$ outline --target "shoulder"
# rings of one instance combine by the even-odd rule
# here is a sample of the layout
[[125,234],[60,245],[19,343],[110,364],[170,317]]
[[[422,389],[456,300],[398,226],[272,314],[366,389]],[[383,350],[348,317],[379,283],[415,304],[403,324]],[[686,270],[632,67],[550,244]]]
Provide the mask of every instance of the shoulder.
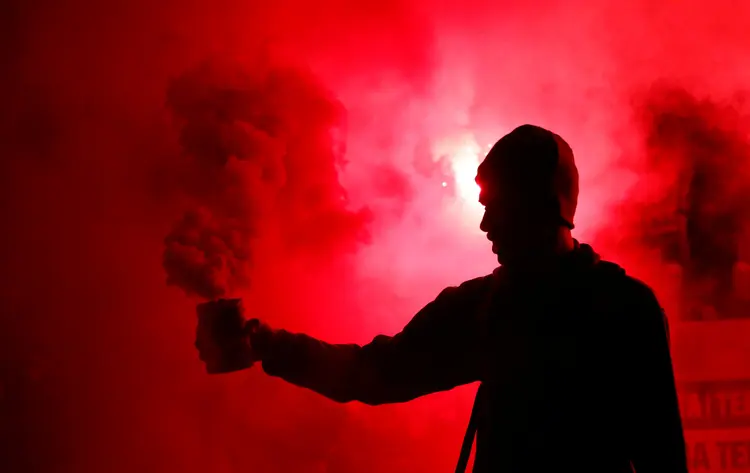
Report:
[[404,328],[403,333],[412,336],[422,336],[416,334],[433,333],[450,333],[455,337],[459,337],[463,334],[471,334],[475,319],[474,315],[485,299],[491,286],[492,277],[488,275],[472,279],[457,285],[447,287],[440,292],[437,297],[421,309]]
[[449,286],[442,290],[435,299],[426,306],[421,312],[431,318],[435,317],[443,319],[457,317],[465,318],[469,314],[474,313],[487,299],[493,285],[493,275],[487,275],[468,280],[456,285]]
[[609,288],[608,293],[624,311],[628,320],[633,323],[666,323],[666,317],[655,291],[645,282],[629,274],[619,266],[614,263],[603,261],[598,265],[602,265],[596,279]]
[[463,301],[466,302],[477,301],[486,297],[493,285],[493,281],[495,277],[492,273],[488,275],[482,276],[465,281],[461,284],[447,287],[442,291],[438,297],[439,299]]
[[610,288],[623,296],[636,301],[656,300],[655,292],[647,283],[627,273],[625,269],[615,263],[608,261],[600,261],[595,267],[594,277],[597,282]]

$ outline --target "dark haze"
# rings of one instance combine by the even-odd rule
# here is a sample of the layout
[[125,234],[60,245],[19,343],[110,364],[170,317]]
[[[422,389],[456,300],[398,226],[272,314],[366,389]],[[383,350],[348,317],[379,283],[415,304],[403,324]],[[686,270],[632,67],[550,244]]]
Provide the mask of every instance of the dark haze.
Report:
[[347,211],[347,198],[338,178],[339,167],[344,165],[346,125],[345,109],[309,72],[259,61],[250,64],[206,62],[172,82],[167,92],[168,104],[180,124],[179,140],[184,152],[185,190],[198,207],[188,211],[167,236],[164,263],[169,282],[192,294],[209,299],[225,296],[248,285],[255,248],[253,242],[263,237],[281,237],[286,250],[305,249],[326,254],[343,246],[354,247],[364,236],[367,213]]
[[[680,301],[685,309],[699,299],[717,309],[731,310],[734,265],[742,261],[743,236],[747,230],[750,213],[750,175],[750,124],[741,95],[735,94],[722,99],[691,92],[684,88],[657,82],[645,92],[636,96],[633,119],[643,138],[641,159],[626,159],[628,168],[639,174],[639,180],[630,192],[628,198],[616,206],[616,217],[601,237],[602,241],[626,251],[638,248],[657,251],[659,260],[681,266],[683,273],[683,290],[687,299]],[[725,287],[717,293],[716,285]]]

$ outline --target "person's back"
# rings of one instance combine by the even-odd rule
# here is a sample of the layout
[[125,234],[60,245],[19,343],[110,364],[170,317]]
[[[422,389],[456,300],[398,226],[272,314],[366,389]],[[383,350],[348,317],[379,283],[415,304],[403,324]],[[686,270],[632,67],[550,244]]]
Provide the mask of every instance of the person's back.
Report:
[[[626,275],[617,265],[602,261],[589,246],[578,244],[571,236],[578,192],[578,177],[571,150],[559,136],[528,124],[499,140],[477,171],[485,213],[480,226],[487,234],[502,265],[492,274],[446,289],[428,304],[395,336],[378,335],[367,345],[332,345],[305,335],[273,330],[255,320],[248,323],[247,359],[263,361],[263,371],[341,402],[359,401],[371,405],[401,402],[476,381],[481,383],[457,469],[463,471],[476,433],[475,473],[508,473],[568,471],[583,473],[618,473],[635,470],[639,473],[687,473],[685,448],[668,343],[666,319],[653,293],[646,285]],[[201,347],[204,328],[199,327],[198,346],[204,360],[209,352]],[[235,348],[242,334],[218,342]]]
[[[600,262],[589,246],[582,245],[559,268],[549,274],[531,280],[497,272],[494,281],[483,278],[465,285],[467,291],[488,291],[494,300],[485,315],[479,311],[475,322],[483,347],[481,355],[486,361],[481,377],[482,385],[477,401],[477,448],[474,472],[543,472],[563,470],[614,473],[631,471],[631,462],[642,465],[638,471],[676,471],[669,464],[680,465],[685,447],[668,448],[668,442],[681,442],[682,434],[668,351],[664,351],[666,333],[661,311],[650,290],[612,263]],[[663,468],[648,468],[653,464]]]

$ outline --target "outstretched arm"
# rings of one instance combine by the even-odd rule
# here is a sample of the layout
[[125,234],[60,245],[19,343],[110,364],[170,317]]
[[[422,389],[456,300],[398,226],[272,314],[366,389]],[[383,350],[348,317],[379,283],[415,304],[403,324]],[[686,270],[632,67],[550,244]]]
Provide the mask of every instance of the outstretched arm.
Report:
[[632,383],[633,416],[634,424],[631,432],[632,450],[632,462],[637,473],[688,473],[686,450],[669,342],[669,329],[666,316],[652,292],[648,290],[640,299],[634,318],[639,322],[635,328],[639,333],[635,334],[636,346],[633,367],[634,371]]
[[405,402],[426,394],[446,390],[478,380],[479,374],[475,357],[477,333],[476,314],[485,293],[486,282],[484,278],[470,281],[459,286],[446,289],[433,301],[426,306],[395,336],[380,335],[364,346],[352,344],[330,344],[303,334],[296,334],[281,330],[258,333],[253,342],[260,354],[264,371],[299,386],[307,388],[338,402],[359,401],[371,405]]

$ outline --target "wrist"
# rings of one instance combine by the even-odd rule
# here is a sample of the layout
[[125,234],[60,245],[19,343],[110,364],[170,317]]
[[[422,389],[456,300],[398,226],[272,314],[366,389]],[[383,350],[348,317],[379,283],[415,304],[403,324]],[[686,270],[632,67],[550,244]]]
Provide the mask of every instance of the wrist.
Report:
[[250,319],[247,323],[248,340],[254,354],[254,358],[258,361],[262,361],[268,353],[270,349],[274,332],[268,325],[263,323],[257,319]]

